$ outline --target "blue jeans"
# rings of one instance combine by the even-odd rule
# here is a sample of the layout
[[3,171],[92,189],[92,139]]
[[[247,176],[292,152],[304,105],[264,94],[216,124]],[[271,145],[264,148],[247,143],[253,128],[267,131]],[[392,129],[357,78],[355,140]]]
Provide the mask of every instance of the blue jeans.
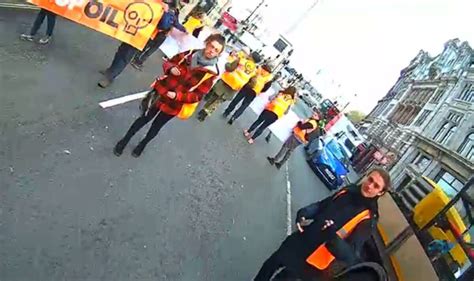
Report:
[[56,20],[56,14],[53,13],[44,9],[41,9],[36,18],[30,32],[30,35],[35,36],[42,24],[45,18],[46,16],[47,18],[47,28],[46,35],[48,36],[52,36]]
[[126,67],[132,60],[137,53],[138,49],[126,43],[121,43],[115,54],[114,58],[111,65],[110,66],[106,71],[106,77],[110,80],[114,80]]

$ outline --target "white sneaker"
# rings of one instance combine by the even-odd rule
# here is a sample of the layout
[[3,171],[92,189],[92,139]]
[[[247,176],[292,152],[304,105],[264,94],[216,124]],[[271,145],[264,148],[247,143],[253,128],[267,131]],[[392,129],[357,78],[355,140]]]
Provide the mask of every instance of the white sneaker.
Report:
[[21,34],[20,37],[20,39],[27,41],[33,42],[32,41],[34,40],[34,36],[26,34]]
[[41,44],[48,44],[50,42],[51,38],[51,36],[46,36],[44,37],[39,40],[40,45]]

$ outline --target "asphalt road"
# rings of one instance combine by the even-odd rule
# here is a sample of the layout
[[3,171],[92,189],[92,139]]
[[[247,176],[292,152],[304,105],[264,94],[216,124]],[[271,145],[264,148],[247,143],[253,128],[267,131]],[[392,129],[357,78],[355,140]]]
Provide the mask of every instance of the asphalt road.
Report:
[[[280,144],[274,139],[269,145],[261,138],[252,147],[246,143],[241,132],[256,116],[249,111],[232,126],[228,126],[217,114],[204,123],[197,122],[194,118],[185,122],[174,120],[164,128],[138,160],[130,156],[132,146],[127,148],[120,159],[113,155],[112,148],[138,114],[137,103],[133,102],[103,110],[97,105],[100,101],[145,89],[159,69],[159,53],[153,56],[142,73],[129,67],[108,90],[99,89],[96,84],[100,77],[98,70],[108,66],[119,43],[113,39],[65,20],[58,20],[52,44],[44,46],[18,40],[19,33],[27,31],[34,19],[34,13],[0,9],[0,280],[236,280],[250,280],[265,259],[277,248],[287,231],[287,175],[284,169],[278,171],[267,163],[265,156],[278,152]],[[303,153],[300,149],[289,161],[292,219],[297,208],[325,197],[329,192],[309,169],[303,158]],[[136,145],[145,130],[130,142]]]

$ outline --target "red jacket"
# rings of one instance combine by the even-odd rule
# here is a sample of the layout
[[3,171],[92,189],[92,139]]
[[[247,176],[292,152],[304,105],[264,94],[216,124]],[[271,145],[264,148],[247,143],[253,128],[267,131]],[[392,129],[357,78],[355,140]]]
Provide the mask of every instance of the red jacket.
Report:
[[[217,77],[219,72],[217,66],[202,67],[190,68],[191,58],[195,51],[188,51],[178,54],[169,60],[165,67],[165,76],[154,84],[154,88],[160,97],[156,102],[156,106],[162,111],[167,114],[174,115],[178,115],[184,103],[195,103],[201,101],[205,95],[209,92],[213,85],[214,81]],[[198,86],[194,91],[190,92],[191,88],[199,83],[206,73],[214,74]],[[174,66],[176,66],[180,69],[181,75],[179,76],[175,76],[169,73],[169,69]],[[176,98],[170,99],[167,95],[168,91],[176,92]]]

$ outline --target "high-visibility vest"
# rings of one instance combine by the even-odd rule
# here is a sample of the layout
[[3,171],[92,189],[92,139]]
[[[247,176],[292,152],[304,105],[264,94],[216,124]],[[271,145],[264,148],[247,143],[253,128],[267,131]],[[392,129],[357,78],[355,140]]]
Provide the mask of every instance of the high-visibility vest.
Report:
[[203,26],[203,24],[201,20],[192,16],[190,16],[186,22],[183,25],[188,33],[192,33],[199,27]]
[[309,141],[306,140],[306,136],[311,133],[317,129],[318,129],[318,125],[316,120],[312,119],[308,119],[303,122],[304,123],[310,122],[313,126],[313,128],[309,129],[302,129],[297,126],[295,126],[293,130],[293,134],[303,143],[305,144]]
[[283,116],[288,109],[294,102],[293,98],[290,95],[286,94],[280,93],[277,97],[266,106],[265,109],[273,112],[280,118]]
[[[185,120],[191,117],[195,111],[199,104],[199,102],[195,102],[197,103],[185,103],[183,104],[181,109],[177,116],[180,119]],[[203,77],[198,83],[188,90],[191,92],[198,88],[199,86],[207,80],[215,76],[215,74],[207,73],[205,73]]]
[[[305,261],[312,266],[320,270],[326,269],[335,259],[332,253],[326,247],[325,243],[322,243]],[[356,228],[358,224],[365,220],[371,219],[371,213],[368,209],[362,211],[355,216],[335,233],[342,239],[346,239],[352,232]],[[345,189],[340,192],[336,194],[334,199],[343,194],[347,192]]]
[[273,75],[265,70],[266,69],[259,68],[255,77],[254,76],[255,81],[256,79],[255,84],[252,89],[255,91],[256,95],[259,95],[263,89],[266,83],[272,80],[273,79]]
[[256,73],[256,66],[255,61],[244,58],[240,58],[238,68],[231,72],[226,72],[223,74],[221,79],[231,88],[236,91],[240,90]]

